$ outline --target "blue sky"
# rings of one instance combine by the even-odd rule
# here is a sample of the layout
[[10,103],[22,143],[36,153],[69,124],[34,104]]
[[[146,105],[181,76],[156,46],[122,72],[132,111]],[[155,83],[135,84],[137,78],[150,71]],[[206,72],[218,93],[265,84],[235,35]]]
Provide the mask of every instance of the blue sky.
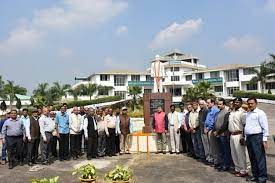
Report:
[[230,63],[241,63],[258,64],[266,58],[269,53],[275,53],[274,45],[275,41],[275,0],[210,0],[206,1],[176,0],[72,0],[45,0],[41,1],[33,0],[24,1],[18,0],[11,1],[1,1],[0,12],[0,74],[6,79],[12,80],[28,89],[30,94],[39,83],[58,81],[73,84],[75,76],[88,76],[95,72],[118,69],[145,70],[149,65],[149,60],[157,54],[163,54],[176,48],[185,53],[192,54],[200,58],[201,63],[210,67]]

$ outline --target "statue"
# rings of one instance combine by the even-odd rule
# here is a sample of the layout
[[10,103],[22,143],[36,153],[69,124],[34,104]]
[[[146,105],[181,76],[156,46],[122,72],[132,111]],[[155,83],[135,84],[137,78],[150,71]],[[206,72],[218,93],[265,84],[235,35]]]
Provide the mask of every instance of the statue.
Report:
[[161,56],[157,55],[156,54],[155,61],[152,62],[151,67],[151,77],[153,77],[156,84],[157,91],[160,92],[160,86],[161,80],[164,76],[165,75],[164,68],[164,64],[160,61],[160,57]]

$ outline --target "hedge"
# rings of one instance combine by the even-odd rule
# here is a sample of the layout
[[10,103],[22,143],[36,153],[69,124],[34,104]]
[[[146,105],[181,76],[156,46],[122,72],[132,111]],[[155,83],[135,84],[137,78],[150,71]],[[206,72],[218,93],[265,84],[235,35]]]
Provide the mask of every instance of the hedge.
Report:
[[266,94],[264,94],[256,92],[252,92],[240,91],[235,91],[233,94],[234,98],[235,97],[247,98],[254,97],[258,99],[264,99],[271,100],[275,100],[275,95],[269,94],[264,93]]
[[[110,96],[108,97],[100,98],[92,100],[86,100],[78,101],[74,101],[66,102],[68,106],[68,108],[71,108],[75,106],[83,106],[97,104],[109,102],[117,101],[121,100],[121,97],[119,96]],[[59,105],[54,105],[55,108],[58,109],[60,108],[62,104],[57,104]]]

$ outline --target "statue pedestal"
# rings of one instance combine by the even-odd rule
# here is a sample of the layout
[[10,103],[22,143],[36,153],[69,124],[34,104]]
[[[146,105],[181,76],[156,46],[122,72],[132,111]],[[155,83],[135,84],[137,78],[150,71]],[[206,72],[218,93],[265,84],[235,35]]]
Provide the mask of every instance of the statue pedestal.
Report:
[[151,133],[152,131],[152,120],[154,113],[155,113],[158,106],[162,106],[164,112],[167,113],[169,112],[170,105],[172,104],[172,97],[171,93],[148,93],[150,94],[145,94],[143,95],[144,105],[144,121],[145,125],[143,128],[143,132],[146,133]]

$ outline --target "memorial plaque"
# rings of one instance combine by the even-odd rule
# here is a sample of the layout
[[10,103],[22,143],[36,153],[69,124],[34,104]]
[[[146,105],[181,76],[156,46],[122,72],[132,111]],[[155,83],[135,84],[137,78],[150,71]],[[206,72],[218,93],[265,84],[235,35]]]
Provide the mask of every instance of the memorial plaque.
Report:
[[151,99],[150,102],[150,116],[154,116],[153,115],[156,111],[159,106],[161,106],[165,112],[165,104],[164,106],[165,102],[164,99]]
[[171,93],[149,93],[143,95],[144,105],[144,121],[145,125],[143,129],[143,132],[148,133],[152,132],[152,127],[151,122],[152,124],[152,118],[154,113],[158,106],[162,106],[163,107],[163,111],[167,113],[168,112],[169,112],[170,105],[172,104],[172,97]]

